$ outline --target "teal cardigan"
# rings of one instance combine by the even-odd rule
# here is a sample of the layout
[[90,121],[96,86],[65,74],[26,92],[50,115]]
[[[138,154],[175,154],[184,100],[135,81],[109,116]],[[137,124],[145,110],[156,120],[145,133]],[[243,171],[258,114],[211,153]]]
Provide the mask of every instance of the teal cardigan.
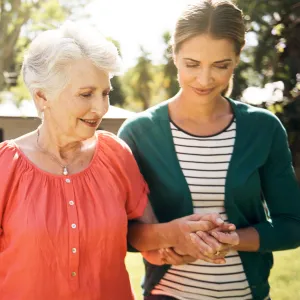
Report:
[[[273,262],[272,251],[295,248],[300,245],[300,191],[291,162],[291,157],[287,141],[286,132],[276,116],[266,110],[257,108],[229,99],[236,119],[237,128],[235,144],[226,179],[225,190],[225,207],[229,222],[233,223],[239,228],[252,226],[258,231],[260,238],[260,247],[258,252],[239,252],[252,293],[254,299],[260,300],[267,296],[269,292],[268,278]],[[168,100],[141,113],[125,122],[119,132],[119,136],[130,146],[141,171],[150,188],[149,198],[159,222],[166,222],[194,213],[190,191],[179,164],[176,154],[169,123]],[[148,295],[153,288],[165,274],[171,265],[155,266],[145,262],[146,268],[146,273],[144,285],[145,294]],[[267,204],[271,220],[266,215],[263,203]]]

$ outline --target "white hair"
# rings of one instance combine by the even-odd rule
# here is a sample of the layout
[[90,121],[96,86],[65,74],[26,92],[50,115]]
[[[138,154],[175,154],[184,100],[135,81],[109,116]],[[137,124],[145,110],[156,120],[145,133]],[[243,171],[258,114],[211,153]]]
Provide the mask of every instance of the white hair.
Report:
[[22,69],[23,79],[32,96],[33,96],[35,91],[39,90],[43,91],[46,95],[50,95],[54,96],[60,93],[68,83],[69,77],[69,68],[74,60],[85,58],[90,60],[98,68],[109,73],[110,77],[121,73],[121,60],[117,49],[112,42],[105,39],[102,35],[90,28],[85,28],[67,20],[59,29],[45,31],[38,35],[32,42],[24,58]]

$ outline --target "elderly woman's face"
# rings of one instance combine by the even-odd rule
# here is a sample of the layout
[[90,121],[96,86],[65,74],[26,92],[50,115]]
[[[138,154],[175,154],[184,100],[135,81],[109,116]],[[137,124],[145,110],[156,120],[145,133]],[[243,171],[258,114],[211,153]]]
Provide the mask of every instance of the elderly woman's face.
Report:
[[92,137],[106,112],[108,111],[109,103],[110,82],[108,74],[94,66],[91,61],[82,59],[73,63],[70,70],[70,79],[69,83],[59,95],[59,96],[48,103],[48,108],[45,112],[45,119],[49,120],[54,127],[65,135],[72,137],[77,140],[83,140]]

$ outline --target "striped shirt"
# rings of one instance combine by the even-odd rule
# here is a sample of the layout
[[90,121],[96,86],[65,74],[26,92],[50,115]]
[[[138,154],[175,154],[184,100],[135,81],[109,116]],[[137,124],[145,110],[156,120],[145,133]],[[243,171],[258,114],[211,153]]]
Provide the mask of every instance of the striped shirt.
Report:
[[[171,122],[170,124],[175,148],[180,165],[189,187],[191,194],[195,213],[210,213],[215,212],[220,214],[225,221],[227,221],[227,217],[224,206],[225,181],[230,160],[232,155],[236,132],[236,123],[234,119],[223,131],[214,135],[205,137],[195,136],[188,133],[181,129]],[[216,265],[200,260],[198,260],[193,263],[177,266],[172,266],[151,292],[155,295],[167,295],[182,300],[205,300],[220,299],[251,300],[252,296],[240,257],[237,251],[232,251],[226,255],[226,264],[222,265]]]

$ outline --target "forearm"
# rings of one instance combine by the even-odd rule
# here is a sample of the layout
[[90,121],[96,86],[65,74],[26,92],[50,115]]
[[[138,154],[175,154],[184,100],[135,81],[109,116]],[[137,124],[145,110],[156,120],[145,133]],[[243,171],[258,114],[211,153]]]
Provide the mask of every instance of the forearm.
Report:
[[142,252],[165,248],[173,247],[176,243],[176,237],[174,227],[171,222],[167,223],[153,224],[146,224],[138,222],[135,222],[129,225],[128,232],[128,242],[136,249]]
[[258,250],[260,246],[260,238],[258,233],[256,229],[252,227],[246,227],[248,228],[237,229],[236,231],[239,237],[239,244],[236,246],[234,246],[234,249],[238,251],[253,252],[259,251]]

